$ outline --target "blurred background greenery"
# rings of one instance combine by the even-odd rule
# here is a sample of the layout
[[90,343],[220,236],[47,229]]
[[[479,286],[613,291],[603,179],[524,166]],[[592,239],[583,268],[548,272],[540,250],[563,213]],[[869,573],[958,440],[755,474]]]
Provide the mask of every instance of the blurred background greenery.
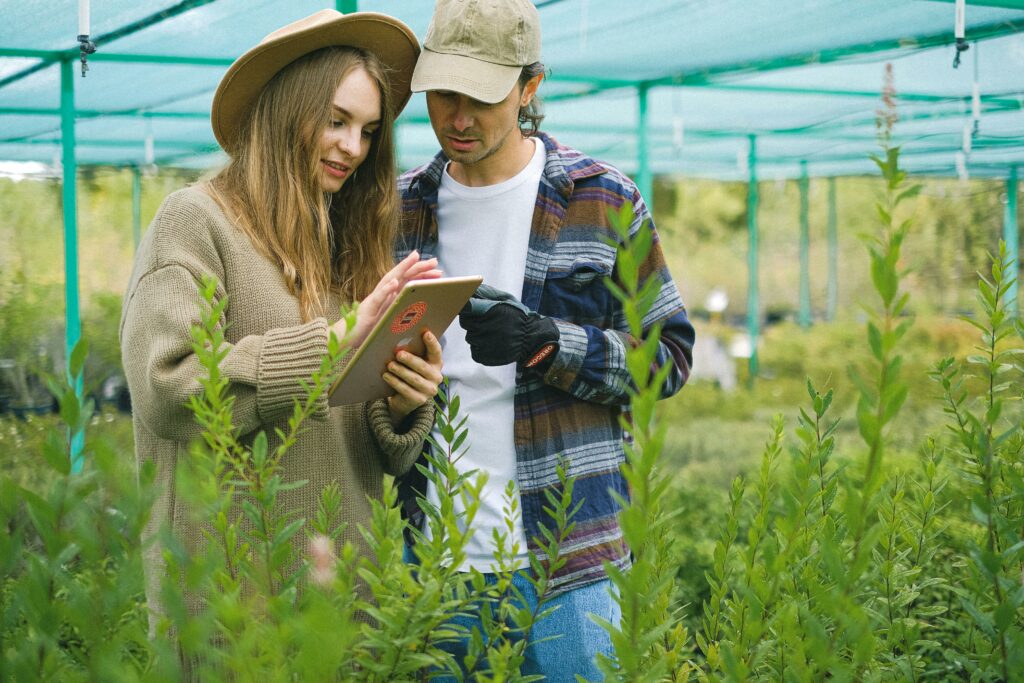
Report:
[[[675,280],[705,339],[713,333],[728,343],[734,330],[741,331],[746,315],[747,212],[745,184],[658,177],[653,198],[654,215]],[[0,177],[0,350],[0,357],[38,365],[41,357],[57,364],[63,345],[63,258],[60,183],[55,179],[20,179]],[[914,231],[903,252],[914,314],[937,318],[936,341],[955,345],[956,323],[937,322],[971,309],[976,273],[986,267],[986,254],[995,249],[1001,234],[1005,199],[1005,183],[987,180],[928,180],[914,210]],[[120,299],[130,274],[134,247],[131,223],[132,172],[88,167],[80,172],[79,242],[83,329],[90,342],[94,378],[117,369],[116,339]],[[811,351],[841,351],[844,338],[853,345],[857,333],[847,325],[864,320],[859,306],[871,296],[866,254],[859,237],[872,231],[876,218],[872,204],[881,184],[875,177],[837,178],[839,250],[837,325],[805,334]],[[794,319],[798,304],[799,195],[796,182],[765,180],[760,185],[760,290],[762,317],[769,323]],[[810,179],[810,268],[812,309],[818,322],[825,316],[827,271],[826,241],[827,179]],[[168,193],[198,179],[198,173],[167,169],[143,178],[142,211],[143,230]],[[768,377],[796,372],[791,355],[771,347],[792,342],[795,331],[785,334],[768,331],[761,347]],[[713,289],[726,293],[729,303],[723,317],[725,325],[708,327],[706,302]]]

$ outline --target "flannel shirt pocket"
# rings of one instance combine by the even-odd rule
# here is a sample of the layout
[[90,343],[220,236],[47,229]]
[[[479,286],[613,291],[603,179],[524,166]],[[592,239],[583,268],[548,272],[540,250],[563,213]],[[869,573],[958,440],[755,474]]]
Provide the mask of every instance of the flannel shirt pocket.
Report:
[[542,303],[542,313],[555,316],[568,321],[580,323],[599,324],[603,321],[609,320],[615,303],[614,298],[603,283],[605,278],[612,275],[613,262],[591,258],[574,261],[569,269],[549,271],[545,289],[545,299]]

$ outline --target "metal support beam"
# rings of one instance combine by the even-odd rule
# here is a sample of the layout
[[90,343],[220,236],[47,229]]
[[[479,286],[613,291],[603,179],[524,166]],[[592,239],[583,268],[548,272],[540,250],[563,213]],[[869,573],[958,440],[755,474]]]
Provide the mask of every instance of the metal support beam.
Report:
[[[78,253],[77,236],[77,199],[76,184],[77,170],[75,146],[74,61],[67,59],[61,62],[61,117],[63,184],[62,188],[65,276],[65,360],[69,363],[73,349],[81,337],[81,323],[79,297]],[[82,451],[84,436],[80,431],[70,434],[72,471],[77,472],[82,470]],[[81,402],[83,395],[81,378],[68,378],[76,383],[76,392]]]
[[[183,0],[176,5],[163,9],[115,30],[95,37],[92,41],[98,46],[104,46],[123,37],[130,35],[197,7],[213,2],[215,0]],[[71,49],[55,53],[55,57],[45,58],[40,62],[8,76],[0,80],[0,88],[23,79],[46,68],[55,62],[61,59],[62,68],[65,61],[79,58],[79,48],[77,45]],[[90,61],[103,58],[102,51],[90,56]]]
[[1013,282],[1007,290],[1007,308],[1011,316],[1016,318],[1019,314],[1018,284],[1021,271],[1020,267],[1018,209],[1018,167],[1011,167],[1010,174],[1007,180],[1007,200],[1004,221],[1004,241],[1006,245],[1007,257],[1010,264],[1010,269],[1006,276],[1013,278]]
[[756,136],[749,136],[748,167],[749,176],[748,187],[747,219],[749,243],[748,248],[748,301],[747,305],[748,333],[751,349],[749,361],[749,376],[751,381],[759,374],[758,345],[760,326],[758,260],[758,227],[757,216],[759,199],[757,181],[757,171]]
[[637,143],[637,165],[636,183],[641,194],[653,215],[653,199],[652,182],[649,163],[648,116],[648,95],[649,87],[645,84],[640,84],[637,89],[638,99],[638,118],[636,135]]
[[134,251],[137,251],[141,238],[141,219],[142,173],[138,166],[132,167],[132,228]]
[[[810,64],[827,64],[848,59],[898,50],[908,53],[952,44],[954,40],[949,30],[943,30],[930,35],[916,36],[911,39],[904,37],[893,37],[852,45],[848,45],[809,52],[800,52],[741,63],[725,64],[695,71],[678,73],[657,78],[650,81],[651,85],[681,85],[713,82],[722,77],[806,66]],[[1021,29],[1016,22],[997,21],[968,27],[968,39],[972,42],[986,40],[1019,33]]]
[[828,255],[828,275],[825,319],[831,321],[836,318],[838,301],[838,244],[837,221],[836,188],[836,180],[833,176],[828,181],[828,222],[827,233]]
[[807,169],[807,162],[802,160],[800,164],[801,172],[799,181],[800,209],[800,232],[799,255],[800,270],[799,279],[799,305],[798,322],[801,327],[807,328],[811,326],[810,280],[809,265],[810,260],[809,249],[809,181]]

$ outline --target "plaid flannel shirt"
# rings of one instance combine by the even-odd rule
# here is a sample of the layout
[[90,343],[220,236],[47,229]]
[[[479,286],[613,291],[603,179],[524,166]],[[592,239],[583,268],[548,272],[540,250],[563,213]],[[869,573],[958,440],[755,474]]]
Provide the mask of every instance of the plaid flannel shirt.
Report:
[[[553,319],[561,332],[558,353],[543,375],[520,365],[516,374],[514,439],[522,517],[530,550],[545,559],[534,542],[541,525],[550,526],[544,490],[558,487],[556,466],[565,461],[569,475],[575,478],[573,507],[580,502],[573,530],[559,552],[568,560],[555,577],[550,590],[555,594],[605,578],[604,562],[621,568],[629,565],[629,555],[618,521],[619,506],[613,494],[628,498],[627,484],[619,469],[624,460],[624,431],[619,418],[628,407],[631,382],[625,362],[626,349],[640,342],[631,336],[620,304],[605,284],[605,277],[617,278],[615,242],[621,241],[609,224],[609,209],[617,210],[627,201],[634,207],[630,233],[655,229],[646,206],[634,183],[614,168],[564,146],[542,133],[536,134],[547,150],[533,217],[522,292],[515,293],[526,306]],[[694,330],[666,266],[655,231],[653,247],[641,269],[640,278],[658,277],[661,284],[657,298],[643,322],[644,331],[659,322],[663,325],[656,364],[673,366],[662,389],[662,398],[675,394],[687,380],[691,368]],[[438,242],[436,214],[439,185],[447,159],[440,152],[430,163],[404,174],[399,181],[401,216],[397,256],[403,257],[415,248],[425,257],[436,255]],[[399,481],[404,511],[415,525],[423,522],[415,497],[426,490],[424,476],[414,468]]]

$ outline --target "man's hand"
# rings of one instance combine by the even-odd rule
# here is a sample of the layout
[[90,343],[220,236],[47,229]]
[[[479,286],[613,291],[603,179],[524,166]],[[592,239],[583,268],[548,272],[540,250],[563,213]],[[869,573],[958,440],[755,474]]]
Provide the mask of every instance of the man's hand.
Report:
[[482,284],[459,314],[460,325],[465,329],[473,360],[485,366],[498,366],[519,362],[542,371],[550,364],[558,347],[559,335],[558,328],[552,320],[528,308],[508,293]]

